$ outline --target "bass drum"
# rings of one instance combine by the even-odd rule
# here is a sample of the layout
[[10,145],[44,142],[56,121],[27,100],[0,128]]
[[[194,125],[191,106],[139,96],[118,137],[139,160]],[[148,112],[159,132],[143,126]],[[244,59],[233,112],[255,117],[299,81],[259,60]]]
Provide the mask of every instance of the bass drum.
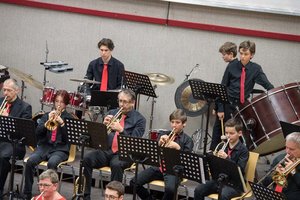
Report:
[[268,91],[267,94],[262,94],[255,97],[249,102],[245,103],[238,111],[234,116],[241,119],[247,128],[247,130],[252,130],[251,132],[246,130],[246,134],[244,134],[248,148],[262,155],[267,155],[285,148],[285,142],[280,123],[280,121],[296,124],[300,125],[300,85],[297,83],[290,83],[274,89]]
[[[186,80],[176,89],[175,96],[175,102],[176,106],[178,109],[182,109],[186,112],[187,116],[194,117],[198,116],[206,112],[208,107],[207,104],[208,103],[204,100],[198,100],[193,98],[192,91],[188,80]],[[200,79],[190,79],[192,80],[196,80],[204,82]]]

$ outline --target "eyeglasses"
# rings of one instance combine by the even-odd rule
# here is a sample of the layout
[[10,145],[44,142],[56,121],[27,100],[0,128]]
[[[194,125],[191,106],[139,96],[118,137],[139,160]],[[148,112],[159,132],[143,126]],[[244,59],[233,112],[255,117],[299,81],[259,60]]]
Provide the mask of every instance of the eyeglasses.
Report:
[[47,188],[53,185],[54,184],[44,183],[37,183],[38,187],[43,187]]
[[115,200],[119,198],[120,197],[118,197],[111,195],[105,194],[105,199],[111,200]]
[[125,105],[130,103],[132,101],[123,100],[119,99],[118,102],[119,104],[122,103]]

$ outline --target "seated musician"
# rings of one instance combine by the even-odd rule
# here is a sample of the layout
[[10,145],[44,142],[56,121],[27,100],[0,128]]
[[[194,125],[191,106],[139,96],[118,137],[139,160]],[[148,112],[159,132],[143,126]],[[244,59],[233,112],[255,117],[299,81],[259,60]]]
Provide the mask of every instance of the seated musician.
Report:
[[[117,138],[117,134],[122,134],[135,137],[142,137],[144,133],[146,124],[146,120],[139,112],[134,109],[135,102],[136,100],[135,93],[129,89],[123,89],[118,95],[119,109],[114,109],[108,112],[108,115],[104,119],[104,125],[110,125],[111,132],[108,136],[109,149],[105,150],[97,149],[99,150],[94,150],[86,154],[83,159],[84,175],[86,179],[86,185],[84,191],[84,199],[90,199],[91,188],[92,182],[92,174],[93,168],[98,168],[106,166],[111,166],[111,180],[114,180],[122,182],[123,174],[123,170],[131,165],[131,163],[119,160]],[[112,120],[113,116],[121,109],[122,114],[122,118],[120,121]]]
[[[220,150],[217,152],[217,156],[224,159],[230,160],[236,163],[240,168],[244,175],[246,165],[249,157],[249,153],[245,145],[240,142],[239,137],[242,136],[243,124],[237,119],[230,118],[225,124],[225,128],[226,136],[229,141],[228,146],[224,150]],[[218,185],[217,180],[208,180],[205,184],[201,184],[196,187],[194,193],[194,198],[198,200],[204,200],[206,195],[207,196],[214,193],[218,193]],[[227,200],[240,195],[243,191],[243,188],[232,187],[224,184],[221,195],[219,199],[223,200]]]
[[[286,137],[286,155],[284,160],[284,164],[280,163],[276,168],[277,175],[282,174],[284,178],[282,179],[277,179],[280,180],[284,180],[282,181],[278,181],[282,183],[280,184],[279,185],[277,181],[275,181],[275,191],[281,192],[285,195],[288,200],[298,200],[300,196],[300,164],[299,166],[300,160],[300,132],[295,132],[288,134]],[[281,177],[273,174],[272,178],[279,177]]]
[[[3,116],[15,117],[27,119],[31,119],[32,115],[32,106],[20,99],[17,95],[20,90],[20,88],[17,83],[14,79],[6,79],[3,84],[3,96],[5,97],[0,98],[0,105],[2,105],[0,111],[0,115]],[[10,171],[11,167],[10,160],[13,153],[13,147],[11,143],[4,141],[0,141],[0,196],[0,200],[3,190],[7,176]],[[16,151],[16,155],[17,159],[23,159],[26,153],[25,144],[17,144]]]
[[38,146],[37,147],[26,163],[25,170],[25,180],[24,195],[26,199],[31,199],[32,193],[32,187],[35,169],[38,164],[43,161],[48,161],[47,168],[56,170],[59,163],[68,159],[69,154],[70,144],[68,143],[65,122],[65,118],[72,118],[72,115],[66,111],[66,107],[69,102],[69,95],[67,91],[63,90],[58,90],[55,95],[54,100],[54,105],[55,109],[50,112],[45,113],[40,120],[36,129],[36,134],[38,142]]
[[50,169],[49,169],[40,174],[39,178],[38,187],[41,193],[38,195],[32,198],[32,200],[66,200],[66,198],[65,198],[57,191],[59,186],[59,179],[58,175],[54,170]]
[[[136,183],[134,179],[129,182],[132,187],[136,184],[136,188],[137,193],[140,198],[144,200],[145,199],[152,199],[151,195],[148,191],[143,185],[148,183],[154,180],[164,180],[165,184],[165,190],[164,195],[162,199],[166,200],[173,199],[175,188],[179,186],[180,180],[179,178],[173,175],[170,175],[162,172],[159,167],[152,166],[138,174],[138,178]],[[184,111],[179,108],[170,114],[169,118],[171,127],[177,136],[173,141],[168,142],[169,138],[168,134],[161,135],[159,139],[159,145],[162,146],[179,150],[191,152],[193,148],[193,142],[190,136],[184,133],[183,129],[186,125],[187,117]],[[175,185],[176,182],[176,187]]]

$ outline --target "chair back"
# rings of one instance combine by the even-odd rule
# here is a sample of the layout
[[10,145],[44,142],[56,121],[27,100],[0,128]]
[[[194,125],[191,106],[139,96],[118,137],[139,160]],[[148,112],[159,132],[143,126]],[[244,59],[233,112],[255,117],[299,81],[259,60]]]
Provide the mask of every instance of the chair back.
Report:
[[249,152],[249,157],[248,161],[246,165],[245,172],[245,178],[247,182],[246,184],[247,190],[251,189],[250,185],[249,185],[248,181],[254,182],[255,175],[255,171],[257,164],[259,156],[259,154],[254,152]]

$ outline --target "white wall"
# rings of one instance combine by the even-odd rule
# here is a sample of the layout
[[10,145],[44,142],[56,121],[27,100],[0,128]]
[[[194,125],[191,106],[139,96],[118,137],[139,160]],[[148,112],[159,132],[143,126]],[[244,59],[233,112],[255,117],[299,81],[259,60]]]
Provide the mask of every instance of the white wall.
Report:
[[[39,63],[45,61],[45,45],[48,41],[49,54],[48,61],[62,60],[67,62],[74,67],[73,72],[58,74],[47,72],[47,79],[50,85],[75,92],[78,83],[69,81],[70,78],[83,78],[89,61],[98,56],[97,42],[104,37],[112,38],[116,46],[113,55],[125,64],[126,70],[141,73],[159,72],[175,78],[175,84],[164,86],[159,86],[156,91],[158,95],[155,106],[153,128],[169,128],[168,115],[175,109],[174,96],[176,89],[183,81],[186,75],[198,62],[200,69],[191,76],[210,82],[220,82],[226,65],[218,52],[219,46],[227,41],[232,41],[238,44],[245,40],[254,40],[257,45],[257,51],[253,61],[261,64],[269,79],[276,87],[299,79],[300,72],[299,68],[300,58],[299,53],[300,47],[299,43],[286,41],[251,37],[158,25],[120,20],[26,7],[6,4],[0,4],[0,64],[21,69],[26,73],[31,75],[37,80],[42,82],[44,69]],[[300,17],[250,12],[172,3],[170,9],[170,18],[178,20],[275,32],[293,34],[300,34]],[[72,1],[68,0],[58,1],[45,1],[98,10],[133,14],[161,18],[165,18],[167,11],[167,3],[158,1],[137,1],[127,0],[123,1],[117,0],[113,1],[99,0]],[[26,100],[33,105],[33,112],[37,112],[40,108],[39,99],[43,92],[26,83],[27,87],[25,90]],[[140,103],[140,111],[144,114],[149,124],[151,105],[151,101],[142,96]],[[201,116],[189,118],[187,132],[191,133],[200,126]]]

